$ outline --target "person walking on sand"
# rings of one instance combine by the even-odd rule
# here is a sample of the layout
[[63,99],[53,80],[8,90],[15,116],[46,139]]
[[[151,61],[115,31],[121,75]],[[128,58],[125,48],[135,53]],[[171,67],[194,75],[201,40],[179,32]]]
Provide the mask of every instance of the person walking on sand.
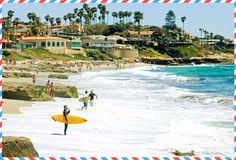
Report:
[[48,94],[49,96],[50,94],[50,81],[49,79],[46,85],[46,91]]
[[97,100],[98,98],[97,96],[93,91],[92,89],[89,95],[90,99],[90,106],[92,107],[94,104],[95,95]]
[[83,107],[80,109],[84,110],[87,110],[89,97],[88,95],[88,91],[85,91],[85,93],[83,97],[84,99],[83,103]]
[[32,79],[33,83],[35,84],[36,80],[36,76],[37,75],[33,74]]
[[70,110],[67,105],[64,105],[64,107],[63,114],[66,121],[64,128],[64,135],[66,135],[67,130],[68,126],[68,122],[67,115],[69,115],[70,111]]
[[53,84],[53,82],[51,82],[50,89],[50,95],[51,97],[55,97],[55,88]]

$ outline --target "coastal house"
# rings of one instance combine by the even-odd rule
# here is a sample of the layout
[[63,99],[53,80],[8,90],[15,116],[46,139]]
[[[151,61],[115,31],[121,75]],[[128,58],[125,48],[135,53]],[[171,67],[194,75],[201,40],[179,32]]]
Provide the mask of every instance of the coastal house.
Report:
[[214,45],[222,40],[218,39],[201,39],[200,41],[202,42],[200,43],[204,45],[205,44],[211,45]]
[[153,31],[149,30],[143,30],[145,31],[140,31],[140,33],[137,32],[139,31],[128,31],[130,37],[139,37],[145,39],[150,40],[153,33]]
[[153,31],[147,30],[143,31],[139,31],[141,32],[139,34],[138,31],[128,31],[129,35],[127,38],[126,44],[142,47],[143,46],[147,46],[152,43],[151,37],[153,33]]
[[17,44],[21,49],[28,48],[43,48],[48,50],[53,53],[71,54],[75,54],[79,51],[81,50],[81,43],[80,39],[70,40],[58,37],[41,37],[36,36],[32,37],[25,37],[20,40]]
[[128,40],[127,39],[119,36],[114,35],[110,36],[96,35],[93,35],[89,36],[84,36],[81,38],[82,42],[82,46],[85,48],[94,49],[115,49],[113,48],[119,45],[119,44],[123,44],[123,43]]
[[82,25],[78,23],[76,23],[69,25],[69,24],[53,25],[48,27],[50,28],[49,32],[52,32],[49,34],[56,36],[63,36],[67,35],[72,36],[78,36],[83,30],[83,29]]
[[88,36],[85,36],[81,37],[82,44],[82,48],[83,47],[87,49],[96,49],[107,52],[111,54],[117,56],[115,57],[120,57],[130,59],[136,59],[138,56],[138,50],[136,50],[133,46],[127,45],[125,44],[127,40],[128,39],[115,35],[110,36],[96,35],[92,35]]
[[18,32],[23,33],[28,31],[28,25],[21,23],[20,22],[17,26],[16,28],[15,26],[15,32]]

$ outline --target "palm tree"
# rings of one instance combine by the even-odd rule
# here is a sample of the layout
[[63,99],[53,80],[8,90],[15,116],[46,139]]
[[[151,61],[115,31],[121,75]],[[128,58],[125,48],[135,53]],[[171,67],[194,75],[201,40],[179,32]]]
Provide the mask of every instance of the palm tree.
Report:
[[9,36],[8,32],[10,27],[8,26],[10,26],[9,21],[9,17],[3,17],[2,23],[3,29],[3,33],[4,39],[5,39],[9,40]]
[[10,24],[12,19],[12,18],[14,15],[14,11],[13,10],[9,10],[7,14],[9,18]]
[[63,19],[65,22],[66,25],[66,22],[68,18],[68,17],[69,16],[65,15],[64,14]]
[[181,17],[181,20],[183,24],[183,31],[182,29],[183,33],[182,31],[183,35],[183,39],[184,37],[184,22],[186,21],[186,17],[184,16],[185,17]]
[[[208,41],[209,38],[209,32],[205,30],[203,30],[204,36],[204,38]],[[207,45],[208,43],[207,41]]]
[[82,8],[78,11],[77,15],[80,19],[81,21],[81,25],[83,25],[83,21],[82,20],[84,19],[82,19],[84,15],[84,9]]
[[132,12],[128,12],[129,22],[131,22],[131,20]]
[[68,13],[67,16],[67,17],[69,20],[69,24],[70,26],[73,20],[73,16],[72,13]]
[[30,11],[27,15],[27,16],[29,20],[30,22],[32,18],[32,13]]
[[[14,30],[17,30],[18,25],[20,21],[20,19],[19,18],[15,18],[12,22],[13,26],[13,36],[15,41],[16,39],[15,35],[16,31]],[[14,28],[14,26],[15,26],[15,27]]]
[[200,34],[200,45],[202,45],[202,35],[203,29],[201,28],[199,28]]
[[36,16],[34,19],[34,22],[37,27],[40,23],[40,17]]
[[124,12],[123,11],[119,11],[118,14],[119,20],[120,22],[118,23],[122,23],[122,19],[124,16]]
[[[14,11],[13,10],[9,10],[7,14],[8,16],[8,20],[9,26],[8,26],[10,30],[10,33],[12,28],[14,30],[15,29],[11,27],[12,22],[12,18],[14,15]],[[13,32],[15,31],[11,31]],[[14,34],[15,33],[13,33],[13,34]]]
[[[52,34],[52,26],[54,25],[54,17],[50,17],[49,21],[50,23],[50,28],[51,30],[50,30]],[[48,32],[48,34],[49,34],[49,33]]]
[[96,25],[97,21],[97,14],[94,14],[94,22]]
[[109,24],[109,13],[111,12],[107,11],[106,10],[107,20],[107,24]]
[[107,10],[106,11],[106,6],[101,4],[99,4],[98,7],[99,8],[102,21],[103,24],[105,24],[105,17]]
[[32,21],[33,19],[33,27],[31,28],[34,28],[37,33],[37,35],[41,33],[42,31],[42,27],[40,17],[36,16],[36,14],[33,14]]
[[117,12],[112,12],[113,19],[113,23],[115,23],[118,15]]
[[84,3],[86,4],[83,4],[83,9],[86,10],[89,8],[88,4]]
[[[49,24],[48,24],[50,19],[50,15],[46,15],[45,18],[45,19],[47,23],[47,31],[48,29]],[[48,30],[47,32],[49,32]]]
[[138,35],[140,35],[140,31],[141,27],[140,28],[140,23],[143,18],[143,13],[139,12],[141,11],[138,11],[134,12],[134,14],[135,24],[137,21],[138,25]]
[[47,25],[50,19],[50,15],[47,15],[46,14],[45,19],[47,23]]
[[[13,32],[15,32],[11,30],[13,29],[13,30],[15,29],[11,27],[12,21],[11,23],[12,19],[13,15],[14,17],[14,11],[13,10],[9,10],[7,13],[8,17],[7,18],[7,26],[9,27],[7,27],[10,32],[10,35],[12,35],[12,31]],[[14,34],[15,33],[13,33],[13,34]]]
[[78,24],[81,23],[81,19],[80,18],[76,18],[75,22]]
[[35,13],[31,13],[31,18],[33,22],[35,22],[37,15]]
[[128,14],[130,12],[126,11],[124,13],[125,21],[126,25],[127,24],[127,20]]
[[205,30],[203,30],[204,36],[205,39],[207,35],[207,31]]
[[56,23],[57,25],[61,25],[61,18],[59,17],[56,18]]
[[100,16],[98,16],[99,23],[101,23],[101,21],[102,17]]
[[77,16],[75,13],[72,13],[72,29],[74,33],[74,26],[75,20]]
[[74,11],[75,14],[77,14],[79,10],[78,8],[75,8]]
[[211,40],[211,44],[212,43],[213,35],[214,37],[213,33],[210,33],[209,36]]
[[54,24],[54,17],[51,17],[49,21],[51,26],[55,25]]
[[73,14],[72,13],[68,13],[67,16],[67,17],[69,21],[69,26],[70,34],[72,32],[71,23],[72,25],[73,18]]
[[96,7],[92,7],[91,9],[92,17],[91,16],[92,20],[92,22],[93,20],[95,24],[95,20],[97,16],[96,12],[97,14],[97,8]]

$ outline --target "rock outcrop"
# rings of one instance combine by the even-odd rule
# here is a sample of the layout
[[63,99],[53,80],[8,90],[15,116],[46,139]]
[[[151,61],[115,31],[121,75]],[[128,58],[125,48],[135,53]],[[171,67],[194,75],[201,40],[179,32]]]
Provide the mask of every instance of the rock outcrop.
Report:
[[4,78],[31,78],[33,75],[29,73],[25,73],[15,72],[4,72],[3,75]]
[[2,156],[5,157],[37,157],[39,156],[37,151],[35,149],[32,143],[29,138],[23,137],[17,137],[7,136],[3,136],[3,140],[2,145],[3,143]]
[[174,152],[171,153],[177,156],[194,156],[195,155],[194,151],[188,152],[183,153],[185,152],[181,152],[177,150]]
[[[53,100],[53,97],[49,96],[46,89],[46,86],[33,85],[26,83],[9,83],[5,82],[4,84],[3,82],[3,98],[10,99],[22,100],[31,101],[49,101]],[[78,92],[76,87],[62,86],[58,87],[55,87],[55,95],[56,97],[71,98],[78,98]]]
[[208,64],[225,63],[229,63],[228,59],[218,58],[202,57],[193,57],[188,59],[180,58],[169,58],[165,59],[161,58],[141,58],[141,61],[145,63],[153,64],[166,65],[170,65],[187,64]]

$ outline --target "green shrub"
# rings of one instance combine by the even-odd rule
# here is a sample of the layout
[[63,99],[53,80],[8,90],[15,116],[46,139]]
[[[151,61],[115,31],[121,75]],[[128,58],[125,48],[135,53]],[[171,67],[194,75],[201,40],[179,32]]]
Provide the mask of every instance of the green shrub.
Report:
[[48,78],[61,79],[68,79],[68,76],[67,75],[57,74],[50,74],[49,73]]
[[78,98],[78,92],[76,87],[68,87],[60,88],[62,87],[57,87],[56,90],[56,94],[55,92],[56,96],[57,97],[72,98]]

